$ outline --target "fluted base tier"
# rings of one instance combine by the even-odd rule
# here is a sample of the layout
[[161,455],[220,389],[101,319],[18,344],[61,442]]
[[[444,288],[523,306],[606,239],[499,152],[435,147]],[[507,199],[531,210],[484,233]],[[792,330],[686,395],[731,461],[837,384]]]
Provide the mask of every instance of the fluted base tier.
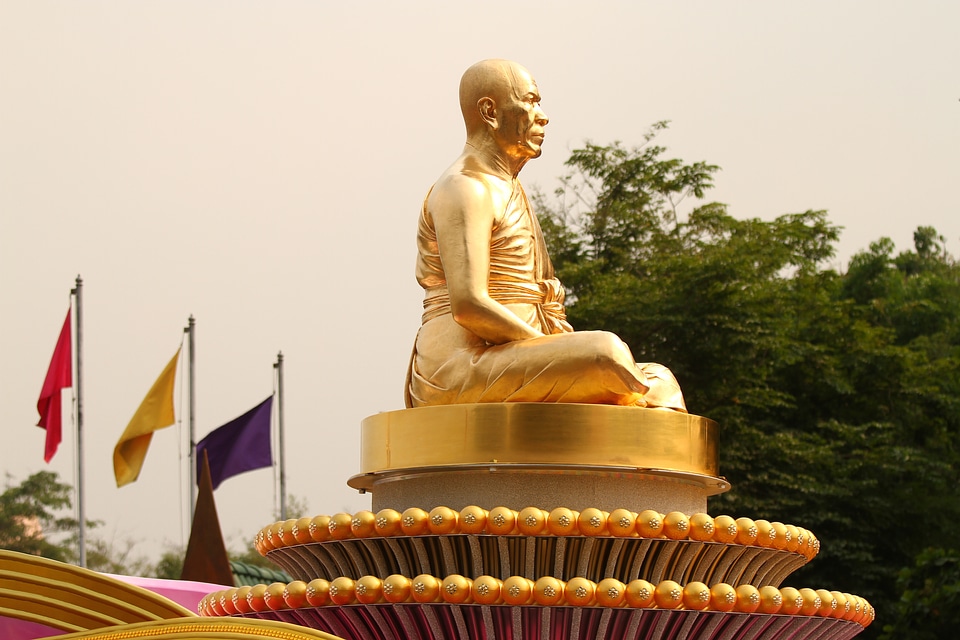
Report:
[[852,621],[827,617],[685,610],[580,608],[563,606],[547,607],[514,607],[501,605],[401,604],[374,604],[273,611],[265,611],[247,616],[283,621],[319,629],[349,640],[366,640],[373,637],[388,640],[665,640],[731,640],[743,638],[754,640],[771,640],[785,638],[792,640],[848,640],[863,630],[862,625]]
[[296,545],[270,551],[266,556],[295,578],[307,582],[315,578],[331,580],[339,576],[358,578],[367,574],[384,578],[392,574],[412,576],[422,574],[438,575],[459,574],[474,578],[481,575],[499,576],[502,580],[514,574],[533,579],[549,575],[565,581],[577,576],[597,581],[608,576],[626,582],[639,578],[654,582],[673,580],[682,583],[696,581],[711,585],[719,583],[779,586],[785,578],[805,564],[809,559],[800,553],[771,548],[689,540],[588,537],[458,535],[355,539]]
[[589,506],[609,510],[620,507],[638,511],[648,507],[660,511],[705,512],[707,497],[727,491],[731,486],[718,475],[718,429],[713,420],[665,410],[599,405],[524,403],[490,403],[437,406],[388,412],[369,417],[362,422],[361,473],[347,481],[351,487],[373,493],[373,511],[388,508],[400,510],[415,504],[428,510],[441,504],[457,510],[473,504],[488,509],[498,505],[516,508],[533,503],[548,510],[561,505],[578,510]]

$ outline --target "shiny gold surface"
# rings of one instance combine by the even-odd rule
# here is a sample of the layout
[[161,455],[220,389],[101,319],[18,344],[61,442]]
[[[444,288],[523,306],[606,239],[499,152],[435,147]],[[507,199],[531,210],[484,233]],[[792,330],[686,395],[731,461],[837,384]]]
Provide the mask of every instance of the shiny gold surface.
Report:
[[[718,477],[718,429],[716,423],[706,418],[671,411],[599,405],[532,403],[484,403],[427,407],[381,413],[367,418],[362,422],[361,471],[366,474],[409,469],[462,465],[514,464],[578,467],[605,467],[640,470],[664,470]],[[356,477],[349,484],[357,487]]]
[[601,331],[575,332],[565,319],[563,286],[555,276],[539,223],[517,176],[525,164],[540,155],[548,119],[540,106],[540,90],[530,73],[517,63],[501,60],[487,60],[469,67],[460,83],[460,103],[468,137],[460,155],[438,179],[426,197],[418,225],[416,277],[425,292],[422,325],[416,339],[405,391],[407,407],[479,402],[569,402],[666,407],[686,411],[677,380],[664,366],[653,363],[637,364],[626,344],[613,334]]

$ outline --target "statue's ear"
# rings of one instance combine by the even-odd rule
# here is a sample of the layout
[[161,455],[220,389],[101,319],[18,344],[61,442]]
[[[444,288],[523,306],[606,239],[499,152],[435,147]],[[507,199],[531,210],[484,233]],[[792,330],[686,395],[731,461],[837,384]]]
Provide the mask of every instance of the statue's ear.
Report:
[[497,118],[496,103],[492,98],[484,97],[479,100],[477,104],[478,109],[481,119],[493,129],[496,130],[499,128],[499,123]]

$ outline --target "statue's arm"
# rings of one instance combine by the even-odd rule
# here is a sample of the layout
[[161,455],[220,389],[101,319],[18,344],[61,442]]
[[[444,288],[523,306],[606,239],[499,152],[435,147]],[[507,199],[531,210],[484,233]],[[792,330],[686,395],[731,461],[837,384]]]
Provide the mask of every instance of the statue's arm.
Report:
[[489,187],[479,180],[462,174],[448,176],[435,186],[428,203],[435,225],[438,245],[450,298],[451,312],[457,323],[490,343],[497,344],[537,337],[543,334],[527,324],[503,305],[491,298],[488,291],[490,256],[490,243],[495,206]]

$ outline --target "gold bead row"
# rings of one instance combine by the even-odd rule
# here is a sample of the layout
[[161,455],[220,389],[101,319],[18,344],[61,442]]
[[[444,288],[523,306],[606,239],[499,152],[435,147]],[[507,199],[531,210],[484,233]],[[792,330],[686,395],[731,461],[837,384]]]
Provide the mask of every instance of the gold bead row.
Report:
[[200,601],[197,611],[204,616],[227,616],[275,610],[362,604],[436,603],[520,606],[524,605],[705,610],[727,612],[779,614],[828,617],[852,621],[866,627],[874,620],[874,608],[862,597],[836,591],[743,585],[736,587],[723,583],[709,587],[701,582],[691,582],[684,586],[670,579],[655,585],[645,580],[633,580],[628,585],[609,577],[596,583],[580,576],[565,582],[552,577],[543,577],[535,581],[517,575],[502,581],[487,575],[472,579],[454,573],[442,579],[425,574],[412,579],[396,574],[383,579],[368,575],[355,580],[343,576],[330,581],[322,579],[241,587],[211,593]]
[[295,545],[356,538],[462,534],[642,537],[715,542],[774,548],[800,554],[811,560],[819,553],[820,541],[808,530],[791,525],[742,517],[737,519],[724,515],[713,517],[701,512],[690,516],[678,511],[665,514],[650,509],[637,513],[622,508],[607,512],[593,507],[578,511],[562,507],[548,511],[530,506],[519,511],[503,507],[486,510],[476,506],[469,506],[458,512],[441,505],[428,512],[418,508],[409,508],[401,513],[392,509],[384,509],[375,514],[370,511],[300,518],[275,523],[260,530],[255,537],[255,547],[264,556],[272,550]]

